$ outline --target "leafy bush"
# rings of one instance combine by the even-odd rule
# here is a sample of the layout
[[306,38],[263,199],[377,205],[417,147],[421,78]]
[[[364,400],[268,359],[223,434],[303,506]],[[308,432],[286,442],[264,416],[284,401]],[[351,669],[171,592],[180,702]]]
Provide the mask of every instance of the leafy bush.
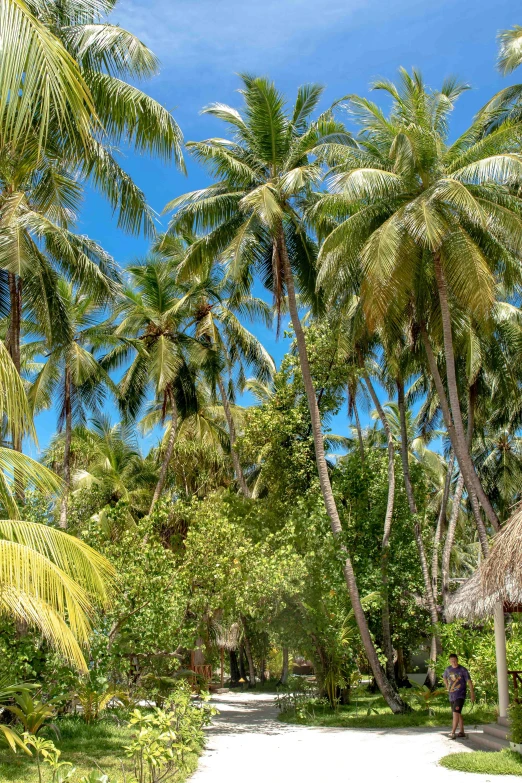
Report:
[[513,743],[520,744],[522,743],[522,705],[514,703],[509,707],[510,731],[510,738]]
[[203,727],[207,725],[215,711],[204,704],[196,705],[192,701],[190,688],[184,684],[176,688],[164,709],[156,708],[149,713],[136,709],[131,714],[130,725],[136,728],[130,745],[126,746],[127,755],[133,759],[134,773],[137,783],[155,783],[169,780],[180,771],[185,770],[189,755],[200,752],[204,742]]

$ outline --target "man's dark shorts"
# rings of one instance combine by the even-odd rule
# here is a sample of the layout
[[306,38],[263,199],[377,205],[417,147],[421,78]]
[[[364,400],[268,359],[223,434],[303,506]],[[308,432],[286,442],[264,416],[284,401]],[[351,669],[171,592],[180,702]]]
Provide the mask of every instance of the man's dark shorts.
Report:
[[462,713],[462,710],[465,702],[465,698],[458,698],[451,702],[452,711],[455,712]]

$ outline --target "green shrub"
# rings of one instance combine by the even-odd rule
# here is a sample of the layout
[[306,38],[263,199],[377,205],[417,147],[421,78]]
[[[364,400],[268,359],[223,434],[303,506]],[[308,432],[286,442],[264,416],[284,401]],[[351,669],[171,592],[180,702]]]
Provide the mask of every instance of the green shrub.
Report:
[[509,709],[510,729],[510,738],[513,743],[520,744],[522,743],[522,705],[516,703],[511,705]]

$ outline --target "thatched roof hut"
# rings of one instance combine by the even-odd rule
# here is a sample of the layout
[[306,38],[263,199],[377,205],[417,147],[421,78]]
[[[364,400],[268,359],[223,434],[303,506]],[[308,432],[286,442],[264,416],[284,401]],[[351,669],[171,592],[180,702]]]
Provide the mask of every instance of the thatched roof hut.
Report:
[[506,613],[522,611],[522,509],[518,509],[494,539],[492,548],[489,554],[476,571],[450,598],[446,607],[445,614],[448,621],[459,619],[481,619],[494,615],[495,604],[502,603]]
[[484,575],[484,566],[487,561],[467,580],[463,584],[450,598],[445,609],[446,621],[451,622],[458,619],[471,620],[479,620],[493,616],[496,604],[502,602],[505,613],[522,611],[522,587],[517,585],[512,579],[506,579],[499,589],[490,590],[486,587]]

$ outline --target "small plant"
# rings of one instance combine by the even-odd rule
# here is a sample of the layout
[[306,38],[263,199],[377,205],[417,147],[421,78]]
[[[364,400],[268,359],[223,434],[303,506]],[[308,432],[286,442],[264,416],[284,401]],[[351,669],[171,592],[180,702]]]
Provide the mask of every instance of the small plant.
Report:
[[310,683],[300,678],[291,678],[284,688],[279,689],[275,701],[276,706],[282,714],[287,714],[292,713],[301,720],[314,715],[314,706],[323,705],[327,702],[323,699],[318,698],[316,687]]
[[113,699],[126,699],[127,694],[113,685],[108,683],[107,678],[99,676],[92,671],[81,683],[76,692],[76,697],[82,709],[83,718],[87,724],[96,721],[99,717],[100,713],[107,709]]
[[44,763],[50,768],[51,774],[51,783],[64,783],[71,778],[75,770],[69,762],[60,762],[61,751],[57,748],[51,740],[36,736],[26,732],[23,734],[26,747],[34,749],[34,755],[37,768],[39,783],[43,783],[42,771]]
[[49,703],[45,703],[33,698],[27,690],[16,695],[15,696],[16,705],[8,706],[7,709],[16,716],[24,728],[25,732],[31,735],[35,735],[45,726],[49,726],[58,737],[58,730],[54,724],[49,724],[48,721],[55,716],[55,708]]
[[179,686],[171,695],[164,709],[156,708],[151,712],[145,713],[136,708],[131,714],[130,725],[135,727],[135,732],[130,745],[126,747],[127,755],[133,759],[134,773],[137,783],[164,783],[181,771],[186,769],[187,756],[200,750],[203,745],[204,739],[202,730],[216,710],[205,705],[195,705],[192,701],[190,686],[185,684]]
[[514,702],[509,709],[510,731],[510,739],[512,743],[518,745],[522,744],[522,705]]
[[425,711],[430,715],[434,715],[433,702],[436,698],[445,693],[445,689],[438,689],[432,690],[426,686],[413,683],[410,692],[405,697],[411,706],[414,705]]

